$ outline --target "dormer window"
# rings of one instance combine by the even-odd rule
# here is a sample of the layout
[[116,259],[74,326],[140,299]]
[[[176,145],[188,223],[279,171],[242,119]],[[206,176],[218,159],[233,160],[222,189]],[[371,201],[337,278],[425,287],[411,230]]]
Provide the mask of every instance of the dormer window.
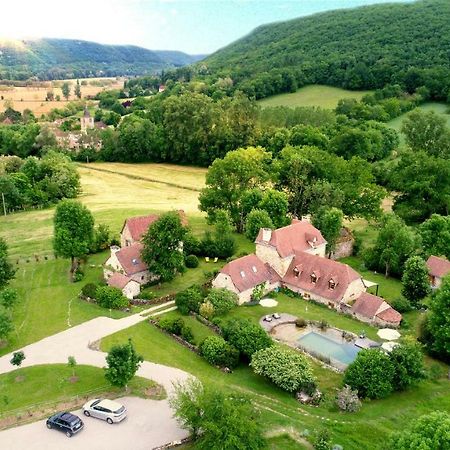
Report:
[[132,263],[133,265],[137,265],[138,264],[138,260],[136,259],[132,259]]
[[335,281],[332,279],[330,279],[328,283],[328,287],[330,290],[334,290],[336,285]]
[[315,284],[317,281],[317,277],[315,273],[312,273],[310,277],[311,279],[311,283]]
[[241,271],[240,274],[242,278],[245,278],[245,272],[243,271]]
[[252,269],[254,273],[257,273],[257,269],[256,266],[252,266]]
[[296,267],[295,266],[293,270],[295,277],[298,277],[300,272],[298,268]]

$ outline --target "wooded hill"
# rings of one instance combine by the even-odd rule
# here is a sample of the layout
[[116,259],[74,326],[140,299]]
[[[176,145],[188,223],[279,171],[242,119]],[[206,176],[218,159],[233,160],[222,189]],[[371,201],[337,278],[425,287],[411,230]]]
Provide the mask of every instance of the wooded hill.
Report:
[[165,69],[178,67],[198,61],[204,56],[193,56],[177,51],[154,51],[135,46],[105,45],[87,41],[64,39],[40,39],[36,40],[14,40],[0,41],[0,79],[10,79],[23,80],[35,75],[40,79],[59,79],[101,76],[139,75],[153,73]]
[[424,0],[410,3],[384,4],[322,13],[293,20],[261,26],[248,35],[211,55],[198,65],[198,73],[209,74],[213,79],[230,76],[238,87],[248,94],[260,98],[277,93],[292,91],[304,85],[317,83],[337,86],[349,89],[368,89],[379,88],[389,83],[399,83],[411,91],[425,84],[431,91],[432,97],[445,99],[448,95],[450,74],[450,2],[446,0]]

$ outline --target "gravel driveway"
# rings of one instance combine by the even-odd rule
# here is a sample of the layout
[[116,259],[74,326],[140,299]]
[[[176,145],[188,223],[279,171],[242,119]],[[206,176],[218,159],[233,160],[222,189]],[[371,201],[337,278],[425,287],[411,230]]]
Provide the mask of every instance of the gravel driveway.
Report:
[[148,450],[172,440],[180,440],[189,434],[185,431],[180,429],[172,415],[167,401],[146,400],[135,397],[125,397],[116,400],[127,406],[128,416],[122,423],[110,425],[103,421],[98,419],[84,417],[80,409],[74,412],[82,418],[85,425],[83,430],[78,434],[68,439],[61,431],[47,429],[44,420],[6,430],[0,433],[0,450],[59,450],[63,449],[90,450]]

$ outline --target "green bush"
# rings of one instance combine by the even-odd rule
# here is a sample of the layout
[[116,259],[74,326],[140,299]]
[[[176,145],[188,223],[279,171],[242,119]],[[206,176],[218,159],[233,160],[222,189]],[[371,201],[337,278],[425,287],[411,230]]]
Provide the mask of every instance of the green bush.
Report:
[[289,392],[297,392],[303,390],[310,392],[314,390],[316,383],[310,364],[304,355],[295,351],[277,346],[273,346],[258,351],[253,354],[250,365],[253,369],[255,373],[266,377],[279,387]]
[[238,295],[224,288],[215,289],[211,289],[205,301],[209,301],[214,307],[215,315],[223,315],[230,311],[233,307],[237,306],[238,302]]
[[187,268],[197,268],[199,264],[199,261],[196,255],[191,254],[185,257],[185,264]]
[[85,274],[82,268],[78,267],[73,276],[73,281],[76,282],[82,281],[84,278]]
[[194,343],[194,336],[192,330],[189,326],[185,325],[184,325],[181,330],[180,337],[186,341],[192,344]]
[[411,303],[404,297],[397,297],[397,298],[390,302],[390,305],[396,310],[401,313],[405,313],[410,311],[413,309]]
[[308,324],[308,322],[303,318],[297,318],[295,322],[296,327],[303,328],[305,328]]
[[200,305],[203,301],[203,297],[201,289],[199,286],[192,286],[187,289],[178,293],[175,297],[175,303],[178,309],[181,314],[185,315],[189,314],[190,311],[199,312]]
[[203,340],[199,347],[200,353],[211,365],[232,368],[237,366],[239,358],[239,351],[228,343],[220,336],[209,336]]
[[97,288],[95,299],[99,305],[105,308],[114,309],[123,309],[129,306],[129,300],[123,295],[121,290],[117,288],[109,286],[101,286]]
[[259,325],[253,323],[248,319],[240,318],[236,318],[231,321],[229,321],[222,326],[223,337],[233,346],[239,350],[241,354],[250,359],[251,357],[256,351],[264,349],[273,345],[273,341]]
[[93,283],[87,283],[86,286],[85,284],[81,290],[81,293],[83,297],[88,297],[94,299],[96,298],[96,292],[98,287],[97,284]]
[[206,301],[200,306],[199,311],[200,315],[205,318],[209,320],[213,318],[215,313],[214,307],[210,301]]
[[247,238],[253,241],[255,240],[261,228],[273,228],[274,226],[272,221],[267,211],[258,209],[253,209],[248,215],[246,219],[245,226],[245,234]]
[[180,336],[182,331],[185,326],[185,324],[182,318],[162,318],[159,322],[160,327],[164,330],[170,333]]
[[393,389],[399,391],[407,389],[411,385],[425,378],[425,372],[424,359],[420,346],[413,342],[405,342],[393,349],[389,356],[394,366]]
[[344,384],[349,385],[353,390],[357,390],[360,398],[365,398],[378,399],[388,396],[393,390],[393,382],[395,370],[394,365],[389,356],[382,351],[377,349],[366,349],[359,352],[355,360],[347,368],[344,375]]

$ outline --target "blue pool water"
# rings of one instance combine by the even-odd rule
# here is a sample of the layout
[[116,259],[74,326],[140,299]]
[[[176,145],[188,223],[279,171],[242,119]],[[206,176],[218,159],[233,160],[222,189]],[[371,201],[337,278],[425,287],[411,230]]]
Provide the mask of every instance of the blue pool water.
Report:
[[326,357],[337,360],[343,364],[347,365],[354,361],[358,353],[361,349],[350,343],[339,343],[330,339],[323,335],[315,332],[309,332],[298,339],[299,344],[307,351],[311,351]]

